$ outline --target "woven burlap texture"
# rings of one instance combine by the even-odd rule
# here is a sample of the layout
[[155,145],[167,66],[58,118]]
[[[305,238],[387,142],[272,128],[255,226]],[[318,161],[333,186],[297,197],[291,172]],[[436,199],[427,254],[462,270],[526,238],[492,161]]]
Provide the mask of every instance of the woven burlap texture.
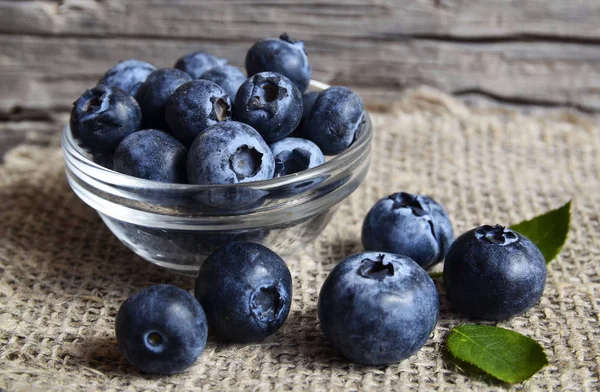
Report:
[[513,224],[573,200],[573,218],[568,240],[560,256],[551,263],[545,292],[540,304],[523,315],[497,325],[516,330],[541,343],[551,363],[531,379],[512,388],[530,390],[598,390],[600,358],[600,218],[600,130],[589,117],[568,113],[529,116],[509,111],[469,109],[448,96],[426,88],[408,92],[402,102],[373,114],[374,136],[371,172],[360,188],[344,203],[313,247],[287,260],[294,279],[293,307],[286,324],[277,334],[260,344],[241,346],[220,345],[210,340],[200,359],[184,374],[167,377],[141,375],[120,356],[113,333],[114,317],[122,301],[136,290],[157,283],[171,283],[192,291],[193,279],[162,270],[134,255],[109,232],[95,212],[78,200],[66,183],[62,158],[57,136],[49,146],[25,145],[10,151],[0,172],[0,386],[8,391],[53,390],[308,390],[312,391],[357,390],[495,390],[509,387],[454,364],[443,343],[452,327],[468,321],[452,313],[440,281],[441,318],[428,343],[414,356],[397,365],[386,367],[363,367],[349,363],[334,352],[320,332],[316,312],[318,292],[329,270],[346,256],[361,251],[360,230],[363,217],[375,201],[395,191],[421,192],[432,196],[446,207],[458,234],[481,224]]

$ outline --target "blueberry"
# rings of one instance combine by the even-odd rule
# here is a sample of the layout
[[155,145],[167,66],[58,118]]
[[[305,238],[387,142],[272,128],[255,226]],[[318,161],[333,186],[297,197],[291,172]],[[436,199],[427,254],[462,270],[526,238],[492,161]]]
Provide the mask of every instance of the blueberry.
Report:
[[113,158],[114,170],[132,176],[149,180],[172,183],[187,183],[185,168],[187,150],[184,145],[171,135],[159,130],[143,130],[131,134],[121,142],[115,151]]
[[273,155],[267,144],[253,128],[245,124],[233,121],[219,123],[207,129],[195,139],[189,151],[187,163],[187,172],[190,183],[201,184],[229,184],[256,181],[272,178],[275,165]]
[[181,85],[192,80],[190,76],[184,72],[177,69],[169,68],[156,70],[152,72],[140,87],[136,95],[136,98],[141,108],[143,117],[142,127],[147,128],[154,128],[163,130],[167,130],[167,125],[165,119],[165,109],[170,95]]
[[311,67],[306,54],[303,41],[296,41],[292,39],[285,33],[278,39],[272,38],[259,41],[252,46],[247,53],[245,61],[245,66],[249,76],[262,72],[269,71],[278,73],[283,75],[290,79],[297,87],[303,93],[308,86],[311,79]]
[[156,70],[156,67],[148,63],[135,59],[132,59],[120,62],[108,70],[99,81],[98,84],[117,87],[127,92],[133,96],[135,96],[140,86],[146,79],[150,73]]
[[362,99],[348,88],[335,86],[327,89],[321,92],[314,103],[308,119],[304,122],[303,132],[306,137],[316,143],[326,155],[332,155],[337,154],[343,151],[351,145],[355,138],[355,134],[359,128],[364,116],[364,109]]
[[413,195],[400,191],[378,201],[370,210],[365,218],[362,228],[362,241],[366,250],[394,253],[406,255],[414,260],[425,269],[443,260],[453,237],[453,231],[451,223],[442,206],[429,197],[422,195]]
[[266,141],[270,143],[284,138],[294,131],[300,122],[302,115],[302,96],[300,92],[292,82],[284,76],[270,72],[263,72],[252,76],[244,82],[238,91],[233,106],[233,119],[250,125],[257,130]]
[[202,305],[206,312],[208,324],[219,340],[241,343],[261,341],[276,332],[284,323],[289,313],[292,296],[292,281],[290,272],[282,259],[276,254],[262,245],[246,242],[234,242],[218,249],[205,260],[200,269],[195,286],[195,296]]
[[231,117],[231,102],[225,90],[216,84],[206,80],[195,80],[183,84],[174,91],[169,98],[165,111],[165,116],[170,132],[182,141],[188,145],[192,143],[194,139],[208,127],[223,121],[228,121]]
[[71,112],[70,125],[72,132],[90,148],[108,151],[112,152],[125,137],[139,129],[141,124],[141,110],[134,98],[120,88],[99,85],[88,90],[75,102]]
[[303,122],[307,120],[311,112],[315,102],[319,95],[319,92],[315,91],[311,91],[304,94],[303,95],[303,109],[302,120]]
[[315,167],[324,163],[325,159],[320,149],[312,142],[306,139],[298,138],[288,137],[274,143],[269,146],[275,158],[275,170],[274,177],[278,177],[296,173]]
[[504,320],[523,313],[538,303],[544,289],[547,271],[545,260],[539,249],[528,239],[521,234],[499,225],[493,226],[485,225],[469,231],[458,237],[450,247],[444,266],[443,278],[448,297],[455,309],[471,317],[492,320]]
[[225,90],[232,101],[232,103],[235,99],[236,94],[240,86],[245,82],[247,78],[243,71],[240,68],[229,65],[223,65],[211,69],[203,73],[200,77],[200,79],[209,80],[217,84]]
[[357,363],[369,365],[384,365],[396,363],[414,354],[424,345],[437,322],[439,311],[439,299],[435,285],[427,273],[411,259],[405,256],[387,253],[367,252],[350,256],[335,267],[325,281],[320,292],[318,303],[318,312],[321,329],[336,350],[349,359]]
[[172,374],[181,372],[193,364],[205,347],[207,336],[207,323],[205,314],[201,306],[190,293],[172,285],[155,285],[139,291],[130,296],[121,306],[116,316],[115,331],[119,349],[128,361],[142,372],[158,374]]
[[309,116],[315,101],[319,94],[319,92],[315,91],[305,93],[302,97],[303,105],[303,111],[302,118],[298,126],[289,136],[292,137],[296,137],[305,138],[304,134],[304,130],[305,124]]
[[190,75],[193,79],[197,79],[201,77],[201,75],[210,69],[227,64],[227,59],[219,58],[201,51],[197,51],[189,53],[178,59],[174,67],[185,72]]

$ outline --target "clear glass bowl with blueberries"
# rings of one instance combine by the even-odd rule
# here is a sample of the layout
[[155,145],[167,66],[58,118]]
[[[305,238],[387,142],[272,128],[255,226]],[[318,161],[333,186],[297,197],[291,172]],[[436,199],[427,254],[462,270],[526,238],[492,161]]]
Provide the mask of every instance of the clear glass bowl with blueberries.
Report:
[[257,242],[284,256],[303,248],[314,241],[328,223],[340,202],[350,195],[365,178],[370,163],[372,124],[359,96],[346,87],[333,87],[311,80],[311,68],[302,43],[284,34],[280,38],[259,41],[248,52],[244,70],[230,65],[224,60],[203,52],[194,52],[180,58],[173,68],[156,69],[153,65],[139,60],[124,60],[108,70],[96,87],[86,91],[74,104],[69,125],[64,129],[62,142],[69,184],[78,197],[97,211],[108,228],[127,246],[143,258],[158,265],[185,273],[195,274],[205,258],[218,248],[233,241]]

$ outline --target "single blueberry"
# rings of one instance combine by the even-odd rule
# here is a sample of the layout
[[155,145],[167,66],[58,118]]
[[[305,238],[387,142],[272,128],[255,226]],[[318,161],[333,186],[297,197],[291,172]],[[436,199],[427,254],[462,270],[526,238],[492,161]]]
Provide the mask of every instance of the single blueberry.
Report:
[[210,69],[227,64],[227,59],[219,58],[201,51],[195,51],[187,54],[178,59],[174,66],[174,68],[184,71],[192,77],[192,79],[197,79],[201,77],[201,75]]
[[131,134],[120,143],[113,156],[114,170],[132,176],[149,180],[172,183],[187,183],[185,170],[187,149],[182,143],[172,136],[160,130],[143,130]]
[[146,62],[135,59],[129,59],[131,60],[122,61],[117,64],[108,70],[98,82],[98,84],[117,87],[127,92],[133,96],[135,96],[140,86],[146,79],[150,73],[156,70],[156,67]]
[[306,137],[316,143],[326,155],[335,155],[347,149],[352,143],[364,117],[364,110],[363,103],[360,97],[351,90],[345,87],[334,86],[327,89],[321,92],[314,103],[308,119],[304,122],[303,133]]
[[146,80],[140,87],[136,95],[136,98],[142,110],[142,126],[145,128],[167,130],[167,124],[165,118],[165,109],[170,95],[181,85],[192,80],[190,76],[184,72],[177,69],[169,68],[153,71]]
[[302,96],[300,92],[292,82],[284,76],[276,73],[264,72],[255,75],[246,80],[238,90],[233,106],[233,119],[248,124],[258,131],[265,140],[270,143],[284,138],[294,131],[300,122],[302,114]]
[[205,314],[201,306],[190,293],[172,285],[155,285],[139,291],[130,296],[121,306],[117,314],[115,324],[115,332],[118,345],[121,352],[130,363],[144,373],[163,374],[173,374],[181,372],[193,364],[205,347],[207,336],[207,322]]
[[312,71],[304,46],[304,42],[291,39],[285,32],[279,39],[272,38],[259,41],[252,46],[247,53],[245,61],[245,66],[249,76],[266,71],[275,72],[283,75],[290,79],[297,87],[303,93],[308,86],[311,79]]
[[279,177],[296,173],[318,166],[324,163],[325,159],[320,149],[312,142],[306,139],[298,138],[288,137],[274,143],[269,146],[274,155],[275,163],[275,170],[274,177]]
[[302,118],[299,124],[295,130],[288,137],[294,137],[305,138],[303,131],[306,122],[309,116],[313,106],[320,92],[314,91],[305,93],[302,97],[303,105],[303,111]]
[[200,79],[209,80],[215,83],[221,87],[226,91],[232,102],[234,101],[237,92],[242,84],[246,81],[247,77],[243,71],[240,68],[229,65],[224,65],[215,67],[203,73],[200,77]]
[[546,261],[537,246],[521,234],[499,225],[493,226],[485,225],[469,231],[458,237],[451,245],[444,265],[443,278],[448,297],[455,309],[471,317],[492,320],[503,320],[524,313],[538,303],[544,290],[547,272]]
[[189,146],[196,137],[204,131],[208,127],[223,121],[228,121],[231,117],[231,102],[225,90],[216,84],[207,80],[195,80],[183,84],[176,89],[171,95],[168,100],[165,111],[165,116],[170,132]]
[[318,302],[318,312],[321,329],[336,350],[349,359],[357,363],[369,365],[384,365],[396,363],[416,353],[424,344],[437,323],[439,312],[439,299],[435,285],[427,273],[411,259],[403,255],[375,252],[367,252],[350,256],[335,267],[326,279],[321,289]]
[[304,94],[303,95],[303,107],[302,122],[305,122],[309,117],[315,102],[319,95],[319,92],[315,91],[311,91]]
[[202,305],[206,313],[208,324],[219,340],[241,343],[260,341],[276,332],[286,321],[291,306],[292,294],[292,281],[290,272],[285,263],[278,255],[262,245],[246,242],[234,242],[218,249],[205,260],[200,269],[195,285],[195,296]]
[[124,138],[134,132],[139,130],[141,123],[141,110],[134,98],[120,88],[99,85],[84,92],[80,98],[74,102],[70,120],[70,126],[74,135],[83,141],[88,148],[112,152]]
[[443,260],[447,250],[453,238],[453,231],[451,223],[443,207],[429,197],[422,195],[413,195],[400,191],[378,201],[370,210],[364,220],[362,228],[362,242],[366,250],[388,252],[406,255],[414,260],[425,269]]
[[187,163],[187,171],[189,182],[196,184],[231,184],[263,180],[272,178],[274,171],[275,164],[273,155],[268,146],[258,133],[251,126],[235,121],[219,122],[208,128],[199,136],[194,141],[190,148]]

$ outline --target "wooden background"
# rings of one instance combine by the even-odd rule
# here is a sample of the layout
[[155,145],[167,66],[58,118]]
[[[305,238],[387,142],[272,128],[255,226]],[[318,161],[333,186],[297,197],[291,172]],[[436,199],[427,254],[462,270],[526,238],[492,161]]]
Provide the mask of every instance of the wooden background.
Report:
[[22,138],[22,129],[47,128],[44,122],[54,124],[56,115],[68,111],[72,102],[87,88],[93,85],[105,70],[119,60],[135,57],[148,61],[159,67],[171,66],[178,57],[187,52],[200,49],[228,58],[234,65],[242,65],[246,51],[255,40],[285,32],[305,41],[316,79],[332,84],[345,85],[357,89],[367,102],[385,103],[399,96],[403,88],[425,83],[470,101],[517,105],[523,107],[569,107],[592,113],[600,112],[600,0],[413,0],[407,1],[373,0],[199,1],[143,0],[61,0],[56,1],[0,1],[0,99],[1,143]]

